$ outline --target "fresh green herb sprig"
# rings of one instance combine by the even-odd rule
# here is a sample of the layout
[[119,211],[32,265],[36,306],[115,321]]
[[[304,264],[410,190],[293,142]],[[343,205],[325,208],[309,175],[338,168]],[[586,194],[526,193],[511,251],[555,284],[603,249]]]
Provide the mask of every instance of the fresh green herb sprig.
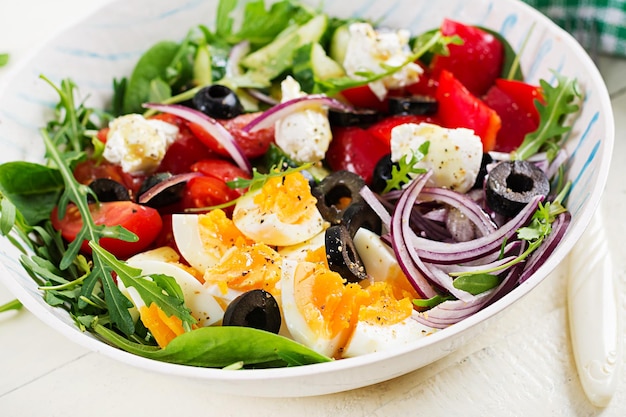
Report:
[[0,67],[7,65],[9,61],[9,54],[7,53],[0,53]]
[[386,193],[393,190],[397,190],[401,189],[403,185],[409,183],[416,175],[425,173],[427,171],[423,168],[417,167],[418,163],[423,160],[429,149],[430,141],[423,142],[418,149],[410,154],[400,159],[397,164],[392,165],[391,177],[387,182],[382,194]]
[[12,300],[2,305],[0,305],[0,313],[6,312],[14,310],[20,310],[23,306],[20,301],[16,300]]
[[557,83],[554,87],[544,80],[539,81],[545,100],[545,104],[535,101],[540,117],[540,124],[536,130],[526,135],[521,145],[512,154],[512,158],[518,160],[525,160],[539,152],[546,151],[549,160],[554,159],[564,134],[571,130],[571,126],[564,125],[565,118],[569,115],[575,113],[579,110],[578,100],[582,97],[576,78],[568,78],[563,75],[555,73]]

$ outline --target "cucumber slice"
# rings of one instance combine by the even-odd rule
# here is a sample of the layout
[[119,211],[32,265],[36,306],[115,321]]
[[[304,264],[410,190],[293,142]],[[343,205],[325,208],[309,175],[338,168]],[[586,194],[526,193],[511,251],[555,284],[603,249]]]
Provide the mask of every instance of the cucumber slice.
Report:
[[349,29],[349,25],[345,24],[338,27],[334,32],[331,38],[329,52],[330,57],[336,62],[342,65],[346,54],[347,47],[350,37]]
[[295,53],[293,61],[293,74],[303,90],[309,93],[314,93],[315,81],[341,77],[345,76],[344,68],[327,55],[323,47],[318,43],[310,43],[299,48]]
[[321,14],[316,16],[295,30],[278,37],[269,44],[250,54],[241,61],[241,65],[252,71],[261,73],[265,75],[270,79],[275,77],[291,66],[294,52],[298,48],[305,44],[318,42],[324,34],[328,24],[328,16]]

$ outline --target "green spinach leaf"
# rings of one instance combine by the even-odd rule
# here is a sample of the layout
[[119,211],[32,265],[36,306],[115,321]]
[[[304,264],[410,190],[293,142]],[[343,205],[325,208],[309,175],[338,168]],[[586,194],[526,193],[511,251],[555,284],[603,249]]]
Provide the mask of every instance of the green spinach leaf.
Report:
[[317,353],[294,341],[278,335],[264,331],[251,328],[230,326],[204,327],[184,333],[176,337],[163,349],[132,342],[100,324],[96,324],[93,329],[102,337],[117,347],[139,356],[162,361],[193,366],[208,367],[226,367],[241,361],[244,365],[260,367],[281,365],[286,366],[294,366],[332,361],[332,359]]

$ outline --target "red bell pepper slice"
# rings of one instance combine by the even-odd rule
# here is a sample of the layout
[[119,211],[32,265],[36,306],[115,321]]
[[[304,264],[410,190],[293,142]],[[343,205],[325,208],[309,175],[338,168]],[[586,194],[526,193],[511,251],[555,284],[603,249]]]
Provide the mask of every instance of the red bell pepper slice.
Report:
[[463,24],[446,18],[440,28],[443,35],[448,36],[458,35],[463,41],[463,45],[448,45],[449,51],[449,56],[436,55],[431,64],[433,77],[438,78],[443,70],[450,71],[470,92],[479,97],[486,93],[501,73],[504,59],[504,48],[501,42],[493,35],[476,27]]
[[439,78],[439,82],[436,94],[436,98],[439,103],[438,117],[441,121],[444,127],[451,128],[458,128],[460,127],[472,129],[481,139],[483,144],[483,151],[488,152],[494,149],[496,141],[496,137],[501,125],[501,120],[497,113],[469,91],[452,73],[446,70],[442,70]]

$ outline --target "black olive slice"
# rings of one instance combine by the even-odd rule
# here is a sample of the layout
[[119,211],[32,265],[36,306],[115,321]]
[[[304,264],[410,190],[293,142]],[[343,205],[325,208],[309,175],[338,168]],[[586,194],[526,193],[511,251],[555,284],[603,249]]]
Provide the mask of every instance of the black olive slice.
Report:
[[[178,202],[182,197],[186,182],[179,182],[165,189],[147,201],[144,205],[154,208],[164,207]],[[173,176],[171,173],[165,172],[154,174],[145,179],[141,185],[138,192],[138,199],[145,193],[155,186],[162,182],[167,180]]]
[[220,119],[231,119],[243,113],[244,109],[236,94],[232,90],[225,86],[216,84],[202,88],[196,93],[192,100],[193,104],[196,109],[213,118]]
[[392,96],[388,98],[388,112],[392,115],[432,115],[438,112],[438,102],[434,97],[414,95],[416,96],[400,97]]
[[529,161],[515,161],[503,161],[494,166],[488,174],[486,188],[486,200],[489,207],[495,212],[508,217],[512,217],[519,213],[526,204],[535,196],[540,195],[547,196],[550,189],[549,181],[544,172]]
[[276,334],[279,332],[281,324],[281,316],[279,307],[277,301],[270,293],[260,289],[256,289],[244,293],[233,300],[228,306],[225,311],[222,323],[223,326],[235,326],[248,327],[268,331]]
[[96,195],[99,202],[123,201],[127,201],[131,199],[128,189],[123,185],[116,181],[108,178],[97,178],[90,183],[89,186]]
[[473,186],[472,189],[482,189],[484,185],[484,181],[487,174],[487,166],[492,163],[493,163],[493,159],[489,153],[483,153],[481,162],[481,166],[477,175],[477,177]]
[[325,236],[326,254],[329,267],[331,270],[338,273],[349,282],[358,282],[367,277],[365,268],[357,252],[349,232],[345,225],[334,225],[325,230]]
[[323,218],[332,224],[339,224],[342,219],[343,213],[350,204],[363,200],[360,195],[360,191],[365,185],[364,180],[358,175],[348,171],[342,170],[333,172],[327,176],[311,190],[313,195],[317,200],[317,206]]
[[341,222],[348,230],[350,237],[353,239],[359,228],[363,227],[375,233],[380,234],[382,229],[382,223],[380,218],[374,211],[369,204],[364,201],[360,201],[353,203],[344,211]]
[[381,116],[380,112],[369,109],[356,109],[350,112],[330,109],[328,113],[329,123],[333,126],[345,127],[352,126],[368,126],[380,120]]
[[393,166],[398,166],[398,164],[391,161],[391,154],[386,154],[378,161],[374,169],[372,176],[372,180],[370,185],[370,189],[376,193],[381,193],[386,187],[388,179],[389,181],[392,177],[392,172]]

